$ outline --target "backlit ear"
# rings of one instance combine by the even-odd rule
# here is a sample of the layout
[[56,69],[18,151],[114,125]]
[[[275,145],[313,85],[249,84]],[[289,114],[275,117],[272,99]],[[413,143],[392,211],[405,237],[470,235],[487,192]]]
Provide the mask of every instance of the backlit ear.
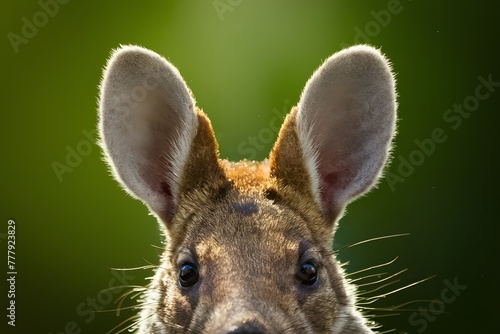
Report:
[[183,170],[189,155],[191,144],[197,132],[199,121],[193,97],[177,69],[162,57],[152,51],[136,46],[124,46],[115,51],[109,60],[103,75],[100,91],[100,103],[99,107],[100,119],[99,127],[102,147],[115,177],[130,194],[146,203],[152,211],[165,220],[171,218],[177,203]]
[[[334,219],[348,203],[372,188],[379,178],[388,157],[395,129],[396,113],[396,101],[395,84],[389,63],[381,53],[372,47],[361,45],[342,50],[327,59],[308,81],[301,96],[298,108],[289,115],[283,127],[271,156],[271,171],[285,185],[310,194],[328,219]],[[295,147],[285,144],[294,140],[300,148],[300,154]],[[290,160],[298,160],[296,168],[289,168]]]

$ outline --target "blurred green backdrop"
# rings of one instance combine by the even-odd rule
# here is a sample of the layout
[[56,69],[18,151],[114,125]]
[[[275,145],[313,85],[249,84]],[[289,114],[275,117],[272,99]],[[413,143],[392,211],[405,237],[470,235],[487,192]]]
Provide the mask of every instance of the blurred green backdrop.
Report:
[[[2,333],[105,333],[132,314],[90,313],[92,306],[109,310],[117,307],[112,303],[123,291],[101,291],[111,284],[143,284],[148,271],[127,272],[120,281],[110,268],[140,266],[157,260],[158,250],[151,246],[161,244],[156,223],[142,204],[129,198],[108,175],[95,142],[97,88],[103,67],[111,49],[121,44],[139,44],[164,55],[177,66],[202,107],[211,119],[220,145],[221,156],[228,159],[265,158],[273,142],[262,133],[277,115],[283,115],[298,99],[304,83],[323,59],[347,45],[366,42],[381,47],[393,63],[398,79],[400,121],[393,162],[388,169],[390,178],[381,182],[378,189],[350,206],[348,215],[342,219],[336,241],[337,248],[370,238],[399,233],[411,233],[407,237],[371,242],[339,253],[349,273],[399,257],[386,271],[393,272],[408,267],[400,282],[382,292],[437,274],[434,279],[397,293],[374,305],[380,307],[416,300],[427,300],[406,306],[406,312],[376,312],[393,316],[375,318],[393,333],[493,333],[499,308],[498,279],[494,267],[498,264],[497,167],[500,86],[483,81],[500,82],[498,4],[484,1],[451,2],[414,0],[350,1],[265,1],[261,0],[179,1],[2,1],[0,27],[1,123],[1,222],[0,233]],[[6,241],[8,219],[16,221],[16,311],[16,327],[7,326]],[[452,301],[442,296],[449,283],[461,285]],[[430,144],[433,132],[441,130],[447,140]],[[249,136],[259,138],[259,149],[249,150]],[[54,169],[54,162],[70,167],[58,176]],[[67,164],[67,156],[72,150],[78,153]],[[464,105],[462,113],[448,110]]]

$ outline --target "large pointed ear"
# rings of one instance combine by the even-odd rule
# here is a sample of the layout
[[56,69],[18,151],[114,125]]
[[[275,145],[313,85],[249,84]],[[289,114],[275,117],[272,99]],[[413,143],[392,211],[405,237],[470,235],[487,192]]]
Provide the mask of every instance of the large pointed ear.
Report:
[[277,142],[271,154],[271,172],[281,185],[293,188],[313,198],[327,219],[333,220],[341,213],[347,204],[373,187],[377,181],[388,158],[392,139],[395,131],[396,109],[395,81],[389,63],[378,50],[368,46],[361,45],[342,50],[327,59],[316,71],[306,84],[297,107],[288,116],[282,128]]
[[217,169],[217,146],[208,119],[199,111],[195,110],[195,102],[188,88],[176,68],[162,57],[152,51],[136,46],[125,46],[114,51],[106,66],[101,84],[99,109],[100,119],[99,127],[102,147],[106,157],[116,179],[132,196],[141,200],[163,220],[169,221],[174,214],[182,186],[183,174],[189,159],[191,148],[197,136],[206,136],[199,141],[208,148],[203,155]]

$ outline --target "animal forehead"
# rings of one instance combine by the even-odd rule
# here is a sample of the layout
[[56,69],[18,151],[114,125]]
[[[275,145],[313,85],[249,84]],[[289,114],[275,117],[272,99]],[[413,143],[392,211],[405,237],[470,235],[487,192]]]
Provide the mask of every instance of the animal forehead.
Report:
[[[242,256],[264,257],[268,256],[281,257],[292,254],[296,255],[299,250],[299,244],[305,240],[310,240],[311,236],[307,224],[302,217],[295,215],[292,209],[274,204],[270,201],[246,196],[227,201],[220,206],[214,208],[206,213],[213,213],[203,217],[205,213],[200,213],[200,220],[192,225],[185,241],[191,243],[198,256],[208,258],[206,259],[223,256],[230,254],[238,254]],[[217,211],[216,215],[212,211]]]
[[196,256],[200,262],[209,262],[230,263],[235,264],[241,262],[248,266],[252,260],[263,260],[267,262],[272,262],[289,258],[296,258],[300,250],[300,241],[292,240],[288,239],[283,235],[276,234],[274,238],[267,235],[244,235],[240,234],[229,237],[225,234],[222,239],[217,235],[198,241],[194,247]]
[[257,214],[259,211],[259,206],[255,201],[251,200],[247,200],[241,202],[232,204],[231,206],[235,212],[244,215],[250,215]]

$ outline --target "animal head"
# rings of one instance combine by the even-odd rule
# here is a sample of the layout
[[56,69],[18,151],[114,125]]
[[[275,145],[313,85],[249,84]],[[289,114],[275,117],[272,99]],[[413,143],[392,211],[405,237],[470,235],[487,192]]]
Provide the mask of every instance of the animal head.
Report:
[[389,63],[378,50],[368,46],[354,46],[332,55],[316,70],[305,86],[297,106],[288,114],[268,159],[262,162],[247,161],[231,162],[219,158],[217,142],[207,115],[197,108],[192,94],[176,68],[157,53],[135,46],[125,46],[114,51],[105,69],[101,86],[99,127],[102,147],[115,178],[131,196],[140,199],[158,219],[166,238],[166,246],[159,265],[143,299],[143,306],[137,326],[138,333],[233,333],[372,333],[370,327],[356,306],[355,288],[348,283],[332,251],[334,231],[346,205],[372,188],[380,177],[390,151],[396,120],[395,84]]

